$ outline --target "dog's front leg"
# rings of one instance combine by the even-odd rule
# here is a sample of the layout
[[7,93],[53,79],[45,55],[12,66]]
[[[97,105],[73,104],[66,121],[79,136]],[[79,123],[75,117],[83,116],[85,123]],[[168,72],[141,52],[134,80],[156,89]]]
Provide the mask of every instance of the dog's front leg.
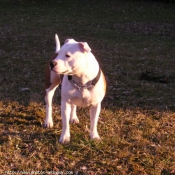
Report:
[[90,110],[90,125],[91,123],[90,130],[90,135],[91,139],[95,139],[100,140],[100,137],[97,130],[97,125],[99,116],[101,109],[101,103],[96,104],[98,105],[91,105]]
[[59,142],[63,144],[66,143],[68,143],[70,140],[70,127],[69,123],[71,112],[71,105],[67,103],[64,101],[62,101],[61,104],[61,108],[62,124],[62,133],[60,137]]

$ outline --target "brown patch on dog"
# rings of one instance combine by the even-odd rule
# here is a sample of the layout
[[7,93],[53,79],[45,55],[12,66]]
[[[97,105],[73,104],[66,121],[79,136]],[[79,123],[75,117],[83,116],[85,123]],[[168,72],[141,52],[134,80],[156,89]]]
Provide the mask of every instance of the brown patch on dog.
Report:
[[[49,88],[51,84],[50,79],[50,70],[51,72],[50,67],[50,61],[51,61],[56,58],[58,54],[56,52],[49,60],[46,66],[45,73],[45,88],[43,89],[45,89],[44,92],[46,93],[45,90],[47,89]],[[44,95],[46,95],[45,93]]]
[[103,80],[104,86],[104,91],[106,94],[107,87],[106,78],[103,72],[101,70]]

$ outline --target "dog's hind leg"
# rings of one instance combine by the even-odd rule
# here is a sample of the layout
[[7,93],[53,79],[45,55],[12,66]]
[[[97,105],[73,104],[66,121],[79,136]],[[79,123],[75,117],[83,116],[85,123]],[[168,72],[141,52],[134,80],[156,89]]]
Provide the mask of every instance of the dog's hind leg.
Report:
[[52,71],[50,73],[50,85],[49,87],[45,89],[45,94],[46,110],[46,118],[44,124],[45,127],[49,128],[53,127],[52,112],[52,101],[54,93],[56,89],[60,83],[60,79],[59,75]]
[[55,53],[50,59],[46,67],[45,74],[45,94],[46,110],[46,117],[45,121],[44,126],[49,128],[53,127],[52,112],[52,101],[54,93],[59,84],[61,84],[61,78],[62,80],[63,76],[57,74],[50,69],[50,62],[55,59],[58,55],[58,51],[60,50],[60,44],[59,39],[56,33],[55,37],[56,47]]
[[79,122],[79,120],[76,113],[76,105],[71,105],[71,111],[70,118],[70,122],[73,123],[78,124]]

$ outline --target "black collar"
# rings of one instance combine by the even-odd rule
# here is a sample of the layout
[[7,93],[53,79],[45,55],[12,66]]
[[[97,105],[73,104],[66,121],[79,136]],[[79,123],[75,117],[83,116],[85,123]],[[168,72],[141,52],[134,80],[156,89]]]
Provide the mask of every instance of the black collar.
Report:
[[84,88],[85,89],[91,88],[95,86],[97,82],[98,82],[101,75],[101,70],[100,67],[97,75],[93,80],[92,80],[86,84],[85,85],[76,83],[73,79],[71,75],[68,75],[68,80],[72,82],[74,85],[75,86],[80,90]]

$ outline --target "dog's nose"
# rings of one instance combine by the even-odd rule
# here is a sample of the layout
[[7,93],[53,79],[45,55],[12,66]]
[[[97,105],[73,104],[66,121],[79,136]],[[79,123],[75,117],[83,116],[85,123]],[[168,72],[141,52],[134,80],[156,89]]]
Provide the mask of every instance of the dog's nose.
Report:
[[50,62],[50,66],[52,70],[57,64],[57,62],[53,60],[53,61]]

